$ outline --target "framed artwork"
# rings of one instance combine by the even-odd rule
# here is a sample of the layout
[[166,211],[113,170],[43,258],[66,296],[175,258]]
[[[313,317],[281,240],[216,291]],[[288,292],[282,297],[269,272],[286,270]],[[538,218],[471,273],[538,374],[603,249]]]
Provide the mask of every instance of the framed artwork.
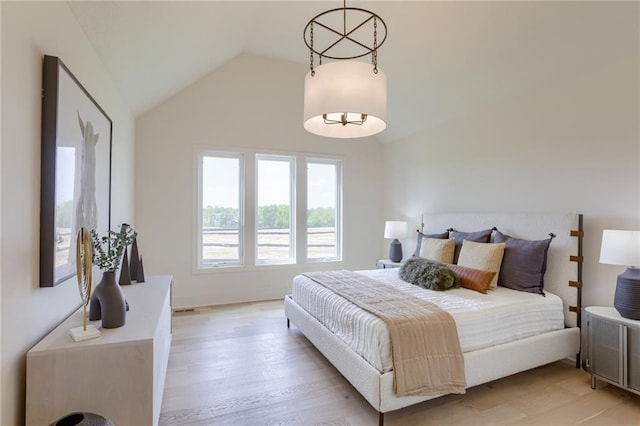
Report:
[[76,275],[75,254],[75,236],[79,228],[95,229],[100,235],[105,235],[110,228],[110,197],[112,121],[103,110],[58,57],[45,55],[43,66],[43,81],[41,150],[40,287],[52,287]]

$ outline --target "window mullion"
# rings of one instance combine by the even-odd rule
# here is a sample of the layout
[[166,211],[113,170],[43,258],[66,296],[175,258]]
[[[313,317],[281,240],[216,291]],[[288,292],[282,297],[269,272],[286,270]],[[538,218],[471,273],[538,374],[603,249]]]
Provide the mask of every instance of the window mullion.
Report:
[[307,259],[307,171],[307,159],[303,157],[298,157],[296,163],[296,183],[295,187],[297,196],[296,201],[296,252],[298,263],[306,263]]
[[256,171],[257,163],[255,155],[246,155],[245,164],[245,174],[244,178],[245,184],[244,205],[245,203],[244,216],[244,241],[245,245],[244,255],[245,265],[253,265],[256,263],[257,237],[256,217],[257,195],[257,175]]

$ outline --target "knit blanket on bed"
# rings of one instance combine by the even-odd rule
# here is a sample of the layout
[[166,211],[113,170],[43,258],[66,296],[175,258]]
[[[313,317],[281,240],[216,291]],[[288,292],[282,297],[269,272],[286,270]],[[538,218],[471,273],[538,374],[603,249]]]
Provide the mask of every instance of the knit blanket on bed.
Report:
[[394,391],[397,396],[418,395],[434,395],[450,393],[465,393],[466,383],[464,371],[464,359],[461,351],[454,318],[448,313],[434,304],[406,294],[393,286],[351,271],[306,272],[307,277],[360,307],[381,318],[385,323],[389,331],[393,359],[394,381]]

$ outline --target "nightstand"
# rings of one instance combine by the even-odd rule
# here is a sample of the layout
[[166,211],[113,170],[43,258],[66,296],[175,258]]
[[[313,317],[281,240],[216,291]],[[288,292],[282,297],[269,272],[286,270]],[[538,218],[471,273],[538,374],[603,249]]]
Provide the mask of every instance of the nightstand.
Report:
[[592,306],[585,308],[587,325],[588,345],[587,366],[592,378],[592,388],[596,388],[596,378],[601,379],[607,382],[640,395],[640,321],[628,319],[621,316],[614,307]]
[[393,262],[389,259],[378,259],[376,262],[376,269],[385,269],[394,268],[398,268],[403,264],[400,262]]

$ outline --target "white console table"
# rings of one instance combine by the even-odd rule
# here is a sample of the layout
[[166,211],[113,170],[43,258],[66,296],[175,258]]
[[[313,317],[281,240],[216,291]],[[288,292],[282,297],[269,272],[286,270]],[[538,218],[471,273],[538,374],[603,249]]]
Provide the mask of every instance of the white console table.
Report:
[[112,329],[101,329],[101,321],[91,321],[101,332],[100,338],[78,342],[74,342],[69,333],[69,329],[82,325],[82,310],[75,312],[30,350],[27,354],[26,416],[26,425],[48,425],[64,416],[73,412],[89,412],[101,415],[118,425],[158,425],[171,341],[171,276],[153,276],[146,278],[146,282],[121,287],[131,308],[126,315],[126,322],[123,327]]

